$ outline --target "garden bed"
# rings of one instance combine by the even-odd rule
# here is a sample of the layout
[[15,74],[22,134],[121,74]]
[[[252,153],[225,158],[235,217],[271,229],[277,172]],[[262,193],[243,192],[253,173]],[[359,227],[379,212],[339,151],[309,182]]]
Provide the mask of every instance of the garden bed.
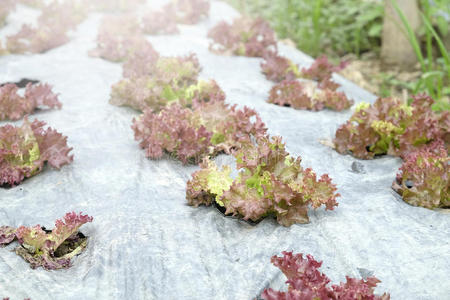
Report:
[[[0,297],[44,299],[252,299],[259,296],[265,288],[283,289],[285,276],[269,263],[271,257],[285,250],[311,254],[324,262],[323,269],[333,282],[345,281],[344,275],[363,277],[374,275],[382,281],[375,290],[380,293],[388,291],[394,299],[444,299],[450,292],[448,273],[450,269],[450,216],[447,210],[432,210],[408,205],[390,188],[402,161],[398,158],[387,156],[368,161],[340,154],[319,142],[333,138],[337,128],[351,116],[352,110],[337,112],[326,110],[318,112],[304,111],[270,104],[265,101],[274,83],[266,80],[260,69],[261,58],[222,56],[210,52],[207,31],[221,20],[230,21],[239,14],[228,5],[212,0],[210,17],[196,25],[179,25],[180,35],[146,36],[156,50],[166,56],[196,53],[202,66],[201,79],[214,79],[226,93],[228,103],[248,106],[258,112],[271,135],[281,135],[288,151],[295,157],[301,156],[303,167],[312,167],[318,174],[329,173],[341,195],[338,206],[332,212],[321,208],[309,212],[310,223],[283,227],[270,217],[256,224],[224,216],[219,210],[209,207],[194,208],[186,204],[186,183],[198,166],[186,165],[169,157],[150,161],[134,140],[131,122],[139,113],[129,108],[117,107],[108,103],[111,86],[121,78],[121,65],[97,58],[88,57],[88,52],[96,46],[95,41],[101,14],[92,14],[78,27],[69,43],[42,54],[0,56],[0,82],[18,82],[23,78],[31,78],[51,84],[63,105],[62,111],[42,110],[31,116],[30,120],[38,118],[67,135],[75,157],[73,162],[58,171],[48,168],[14,188],[0,189],[0,225],[41,225],[51,229],[53,221],[68,211],[81,211],[95,217],[94,223],[84,225],[83,232],[89,239],[85,252],[73,260],[73,268],[57,271],[33,270],[13,252],[14,245],[0,250]],[[342,89],[356,104],[363,101],[373,103],[376,97],[341,77],[335,76]],[[304,68],[314,60],[295,49],[279,43],[279,52]],[[16,21],[29,14],[29,9],[19,7],[11,20]],[[0,31],[0,39],[18,25],[13,22]],[[230,162],[232,158],[222,155],[215,161]],[[153,0],[152,5],[156,7],[162,2]],[[10,122],[0,121],[1,126]],[[18,126],[21,121],[11,122]]]

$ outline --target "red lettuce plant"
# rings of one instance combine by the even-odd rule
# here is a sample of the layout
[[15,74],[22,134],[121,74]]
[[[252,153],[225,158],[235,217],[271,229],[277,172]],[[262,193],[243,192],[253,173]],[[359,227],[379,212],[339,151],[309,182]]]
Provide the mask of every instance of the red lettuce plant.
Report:
[[317,89],[316,84],[312,82],[300,82],[296,80],[285,80],[273,87],[270,92],[268,102],[283,106],[287,106],[299,109],[304,109],[316,111],[326,108],[333,110],[340,111],[350,108],[353,104],[353,100],[348,99],[344,93],[326,89],[322,90]]
[[136,15],[130,15],[124,15],[104,17],[100,26],[97,38],[97,48],[92,50],[89,54],[92,56],[96,56],[115,62],[122,61],[137,52],[145,53],[154,50],[150,42],[149,43],[141,33],[140,24]]
[[2,43],[0,40],[0,56],[5,55],[9,54],[8,53],[7,49],[6,48]]
[[193,174],[191,179],[187,184],[186,197],[189,205],[198,206],[203,204],[208,205],[215,203],[225,208],[225,213],[241,216],[246,220],[257,221],[267,216],[275,216],[280,224],[287,226],[297,223],[308,223],[308,206],[315,208],[325,205],[327,209],[332,210],[337,204],[336,199],[339,195],[327,174],[322,175],[319,180],[311,168],[303,169],[300,164],[301,158],[294,158],[285,150],[285,146],[280,137],[265,137],[258,138],[256,146],[252,143],[244,143],[239,150],[233,152],[233,156],[236,158],[239,175],[233,180],[230,175],[231,170],[229,166],[225,166],[221,170],[211,161],[207,159],[202,162],[201,169]]
[[0,7],[0,29],[6,22],[6,20],[9,14],[15,7],[15,5],[13,1],[9,0],[3,0],[2,3],[2,5]]
[[128,78],[135,78],[147,76],[151,76],[155,74],[157,63],[160,57],[159,53],[158,53],[149,42],[145,47],[139,48],[134,52],[127,56],[122,66],[123,72],[123,77]]
[[18,87],[14,84],[7,84],[0,87],[0,120],[10,119],[11,120],[16,120],[21,119],[24,115],[32,113],[37,107],[46,106],[50,108],[61,108],[62,104],[58,100],[57,94],[53,93],[50,85],[46,84],[34,84],[28,83],[26,87],[25,94],[23,97],[18,94]]
[[176,15],[176,19],[179,23],[188,24],[195,24],[199,22],[202,17],[207,17],[209,13],[210,8],[210,4],[209,0],[175,0],[173,1],[175,8]]
[[10,124],[0,127],[0,186],[7,185],[13,186],[22,182],[26,177],[30,177],[42,171],[43,167],[46,162],[55,168],[60,168],[64,165],[73,162],[73,155],[68,155],[72,148],[67,147],[67,138],[55,130],[51,128],[44,129],[45,122],[34,120],[31,124],[26,117],[21,127],[15,127]]
[[9,244],[9,243],[13,242],[16,237],[15,235],[16,231],[16,229],[12,227],[8,226],[0,226],[0,246],[4,246]]
[[348,62],[341,62],[337,67],[328,61],[327,57],[324,55],[315,60],[312,65],[308,68],[303,68],[301,72],[303,77],[309,79],[316,80],[320,82],[327,80],[331,78],[333,72],[337,72],[343,69],[347,66]]
[[374,290],[376,286],[380,281],[375,277],[370,277],[366,279],[357,279],[346,276],[346,282],[329,286],[331,280],[324,274],[319,271],[322,263],[317,261],[310,255],[307,255],[305,259],[302,254],[294,254],[291,252],[282,252],[283,257],[277,257],[276,255],[271,258],[271,262],[283,272],[287,278],[288,290],[287,292],[276,291],[272,289],[266,289],[261,295],[263,299],[268,300],[357,300],[390,300],[390,295],[386,293],[380,296],[375,294]]
[[197,163],[207,156],[216,154],[220,152],[230,153],[232,149],[240,148],[243,144],[251,142],[251,138],[263,136],[266,132],[266,128],[255,111],[245,107],[241,110],[237,109],[236,105],[230,106],[224,102],[223,98],[210,99],[206,102],[204,97],[198,96],[193,103],[193,109],[185,108],[176,103],[163,108],[159,113],[155,113],[151,110],[145,110],[143,115],[133,121],[133,128],[136,140],[140,141],[140,146],[146,150],[146,156],[154,159],[161,158],[165,152],[177,157],[184,163]]
[[318,86],[322,89],[326,89],[335,91],[340,85],[336,83],[332,80],[332,76],[333,72],[337,72],[343,69],[347,66],[348,62],[342,62],[336,66],[330,63],[325,55],[323,55],[315,60],[312,65],[308,68],[303,68],[301,72],[301,77],[304,78],[319,81]]
[[264,60],[261,64],[262,71],[266,76],[266,78],[272,81],[279,82],[286,80],[292,80],[296,78],[303,78],[317,81],[319,82],[318,86],[322,89],[326,89],[334,91],[340,86],[331,79],[333,72],[337,72],[345,68],[348,63],[346,62],[341,62],[337,67],[329,62],[326,56],[322,56],[316,59],[309,68],[303,68],[300,72],[299,68],[300,67],[287,58],[274,53],[269,53],[264,56]]
[[120,12],[125,12],[132,11],[136,10],[139,6],[140,5],[145,4],[146,0],[94,0],[96,1],[88,0],[83,0],[86,2],[85,4],[92,7],[92,9],[100,11],[115,12],[119,11]]
[[143,30],[145,34],[173,34],[180,33],[176,22],[184,24],[197,24],[201,19],[209,14],[210,4],[208,0],[174,0],[164,6],[158,11],[152,11],[145,14],[142,20]]
[[34,28],[27,24],[24,24],[18,33],[7,37],[6,42],[6,50],[11,53],[23,54],[24,53],[42,53],[54,48],[62,45],[68,42],[69,38],[67,34],[69,30],[73,29],[85,18],[87,11],[83,9],[75,3],[69,1],[64,3],[54,2],[43,7],[41,16],[38,19],[37,27]]
[[344,153],[351,152],[355,157],[365,159],[370,159],[377,155],[381,155],[385,154],[404,157],[409,153],[434,141],[439,140],[443,140],[447,142],[450,122],[450,113],[445,113],[439,114],[432,111],[431,107],[433,103],[433,99],[425,95],[415,96],[411,106],[404,104],[401,100],[393,98],[378,99],[373,105],[366,103],[361,103],[357,106],[353,115],[346,123],[340,126],[336,132],[334,143],[336,150],[340,153]]
[[175,34],[179,33],[176,21],[176,12],[174,4],[170,3],[166,5],[159,11],[152,11],[148,12],[143,16],[142,21],[142,29],[145,34],[157,35],[158,34]]
[[420,206],[428,208],[446,207],[450,207],[450,160],[448,156],[448,152],[442,141],[435,141],[430,145],[407,155],[392,186],[395,191],[408,203],[415,206]]
[[46,25],[42,25],[38,28],[34,28],[27,24],[24,24],[19,32],[13,35],[7,37],[6,44],[6,48],[8,52],[17,54],[34,53],[42,53],[54,48],[61,46],[69,41],[66,31],[62,28],[53,28]]
[[45,6],[45,0],[14,0],[17,1],[19,3],[36,8],[41,8]]
[[221,22],[209,31],[208,36],[212,41],[210,48],[211,51],[223,54],[237,55],[255,57],[263,57],[269,52],[273,52],[277,50],[276,38],[275,34],[268,23],[262,19],[251,19],[243,17],[235,20],[231,25],[225,22]]
[[45,24],[53,28],[64,28],[66,31],[74,29],[86,18],[88,13],[88,9],[79,1],[69,1],[61,2],[55,1],[47,5],[42,8],[42,12],[38,19],[38,24]]
[[123,66],[123,74],[126,78],[149,77],[155,77],[155,79],[159,79],[166,83],[175,82],[184,84],[188,83],[191,84],[196,82],[201,69],[197,56],[192,53],[185,56],[176,56],[162,57],[153,49],[148,48],[146,52],[136,52],[127,59]]
[[111,104],[121,106],[129,106],[135,109],[143,111],[147,108],[158,110],[172,102],[179,102],[186,106],[192,103],[192,93],[197,90],[216,91],[217,94],[223,93],[213,80],[208,83],[196,81],[201,69],[197,57],[193,54],[183,57],[161,57],[154,59],[150,58],[146,59],[139,65],[139,58],[135,59],[124,66],[124,74],[131,77],[123,79],[112,87],[110,102]]
[[278,53],[269,52],[264,56],[264,60],[261,64],[261,68],[267,79],[276,82],[280,82],[286,80],[293,80],[300,77],[300,72],[297,65],[287,58],[277,54]]
[[78,214],[72,212],[66,214],[63,219],[56,220],[54,229],[50,231],[39,225],[29,227],[21,226],[17,229],[7,226],[0,226],[0,246],[4,246],[12,242],[17,239],[20,245],[14,251],[30,264],[31,268],[42,267],[47,270],[53,270],[71,267],[71,259],[82,252],[85,248],[87,244],[87,237],[79,232],[79,228],[87,222],[92,222],[93,218],[87,215]]

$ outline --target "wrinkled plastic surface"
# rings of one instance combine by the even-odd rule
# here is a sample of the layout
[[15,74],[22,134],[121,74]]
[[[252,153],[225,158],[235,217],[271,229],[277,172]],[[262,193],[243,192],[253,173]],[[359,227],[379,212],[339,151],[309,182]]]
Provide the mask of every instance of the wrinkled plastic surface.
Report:
[[[88,56],[88,51],[95,47],[96,30],[101,15],[92,15],[78,27],[70,43],[41,55],[0,57],[0,82],[17,81],[24,77],[49,82],[60,95],[63,110],[41,111],[30,118],[39,118],[69,137],[68,143],[74,148],[75,162],[59,171],[50,168],[12,189],[0,189],[0,225],[18,226],[39,224],[52,228],[55,220],[69,211],[82,211],[94,217],[94,222],[80,228],[90,238],[86,251],[74,259],[73,268],[56,271],[32,270],[27,263],[11,251],[16,243],[0,250],[0,296],[10,296],[12,300],[28,297],[35,300],[42,299],[254,299],[267,287],[284,288],[285,276],[270,263],[270,257],[285,250],[312,254],[316,259],[324,261],[323,269],[333,281],[343,281],[346,274],[355,277],[375,275],[382,281],[376,291],[389,291],[393,299],[447,299],[450,294],[450,215],[444,211],[435,211],[410,206],[397,197],[390,186],[401,163],[400,159],[388,156],[370,161],[363,161],[339,154],[320,143],[318,139],[331,139],[338,126],[350,116],[352,112],[311,112],[276,106],[265,102],[272,84],[260,72],[260,58],[216,56],[208,51],[207,29],[223,19],[230,20],[238,14],[225,3],[213,2],[210,18],[195,26],[181,26],[181,35],[149,37],[156,50],[165,55],[184,55],[191,51],[197,53],[203,67],[202,78],[214,78],[226,92],[228,101],[257,109],[272,135],[282,135],[290,152],[303,158],[303,166],[313,168],[318,174],[329,173],[342,195],[335,211],[318,210],[310,213],[311,224],[282,227],[272,219],[267,219],[254,226],[242,221],[224,216],[214,207],[193,208],[185,204],[185,185],[196,166],[187,166],[168,158],[156,161],[148,160],[134,139],[130,125],[137,112],[108,104],[110,86],[121,78],[121,65]],[[346,93],[357,101],[374,101],[375,97],[340,77],[336,77]],[[281,53],[306,67],[313,60],[294,49],[280,44]],[[2,37],[14,24],[0,31]]]

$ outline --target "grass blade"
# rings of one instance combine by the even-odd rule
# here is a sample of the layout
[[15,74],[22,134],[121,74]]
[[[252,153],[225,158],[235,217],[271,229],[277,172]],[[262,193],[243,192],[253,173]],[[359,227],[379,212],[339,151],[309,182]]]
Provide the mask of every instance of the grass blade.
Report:
[[401,9],[399,7],[396,0],[391,0],[391,2],[396,12],[400,18],[403,25],[406,30],[406,35],[412,46],[420,63],[423,72],[427,71],[423,55],[422,54],[419,43],[417,39],[414,31],[411,27],[409,23]]

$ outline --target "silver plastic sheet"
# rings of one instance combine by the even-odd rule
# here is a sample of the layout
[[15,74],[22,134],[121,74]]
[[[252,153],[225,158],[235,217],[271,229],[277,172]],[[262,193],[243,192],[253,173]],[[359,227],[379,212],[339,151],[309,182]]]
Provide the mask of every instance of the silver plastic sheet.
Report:
[[[72,42],[43,54],[31,55],[13,55],[0,57],[0,82],[15,81],[25,77],[51,83],[63,104],[62,110],[43,110],[30,117],[46,121],[48,125],[68,136],[75,155],[74,162],[58,171],[49,168],[12,189],[0,189],[0,225],[18,226],[40,224],[52,229],[55,220],[69,211],[81,211],[94,217],[94,221],[82,227],[81,231],[90,237],[86,251],[74,259],[71,269],[54,271],[32,270],[29,265],[12,251],[16,243],[0,250],[0,297],[43,299],[254,299],[267,287],[286,289],[284,275],[270,263],[271,256],[286,250],[311,254],[323,263],[322,269],[334,282],[345,281],[345,275],[357,277],[375,275],[381,280],[377,292],[389,291],[393,299],[450,299],[450,217],[448,213],[409,206],[396,196],[390,186],[401,163],[400,159],[388,156],[369,161],[363,161],[339,154],[320,143],[319,139],[332,139],[336,129],[351,115],[351,111],[341,112],[326,111],[317,112],[301,111],[265,103],[272,84],[260,72],[260,58],[218,56],[208,51],[207,30],[221,20],[231,20],[239,14],[223,2],[212,2],[211,17],[195,26],[181,26],[181,35],[147,37],[162,55],[181,55],[196,52],[203,68],[201,78],[214,78],[227,94],[227,102],[257,109],[272,135],[281,135],[292,155],[303,157],[303,167],[312,167],[318,174],[329,173],[342,196],[335,211],[310,211],[310,224],[282,227],[274,219],[266,219],[255,226],[223,215],[213,207],[192,208],[185,203],[185,184],[197,166],[184,166],[179,162],[168,158],[155,161],[147,159],[135,140],[130,125],[137,112],[108,104],[110,86],[121,78],[121,66],[98,58],[88,57],[88,51],[95,47],[96,34],[101,14],[92,14],[73,34]],[[346,94],[357,102],[373,102],[375,97],[352,83],[336,76]],[[279,44],[280,52],[302,66],[308,66],[313,59],[292,48]],[[2,38],[32,11],[19,6],[8,26],[0,31]],[[222,155],[218,160],[231,161]]]

